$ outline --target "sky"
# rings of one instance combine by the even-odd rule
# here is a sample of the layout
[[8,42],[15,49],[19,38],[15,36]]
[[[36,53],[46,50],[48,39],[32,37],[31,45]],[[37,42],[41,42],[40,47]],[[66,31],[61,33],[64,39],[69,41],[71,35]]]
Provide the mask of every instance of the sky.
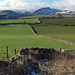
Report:
[[75,11],[75,0],[0,0],[0,10],[22,10],[31,11],[36,10],[41,8],[48,7],[56,9],[65,10],[70,10]]

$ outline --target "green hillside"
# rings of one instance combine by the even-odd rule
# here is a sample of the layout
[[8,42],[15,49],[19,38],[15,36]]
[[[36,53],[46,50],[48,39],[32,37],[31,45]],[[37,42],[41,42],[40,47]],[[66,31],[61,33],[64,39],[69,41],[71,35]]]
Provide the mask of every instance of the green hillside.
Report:
[[0,24],[4,24],[11,23],[24,23],[24,21],[27,23],[39,23],[39,20],[37,19],[2,19],[1,21],[0,19]]
[[63,25],[61,26],[66,25],[75,25],[75,18],[60,18],[58,19],[40,19],[43,24],[52,25]]
[[19,17],[22,19],[27,18],[25,19],[30,18],[37,18],[48,17],[59,17],[56,15],[49,14],[51,15],[36,15],[24,17]]
[[38,34],[49,35],[56,38],[63,39],[69,41],[75,42],[75,26],[65,26],[67,27],[63,26],[51,26],[47,25],[49,26],[45,25],[47,26],[41,26],[37,25],[35,26],[34,24],[33,26],[37,32]]
[[1,58],[5,59],[6,57],[6,51],[5,47],[8,46],[9,48],[9,55],[11,58],[14,54],[14,49],[17,49],[17,53],[21,48],[25,48],[28,47],[29,48],[34,47],[38,47],[43,48],[41,47],[46,48],[51,48],[58,49],[59,51],[60,48],[67,49],[71,49],[75,48],[75,46],[73,46],[59,42],[56,41],[46,37],[41,36],[37,36],[33,34],[29,26],[27,25],[8,25],[6,26],[0,26],[0,59],[3,59]]

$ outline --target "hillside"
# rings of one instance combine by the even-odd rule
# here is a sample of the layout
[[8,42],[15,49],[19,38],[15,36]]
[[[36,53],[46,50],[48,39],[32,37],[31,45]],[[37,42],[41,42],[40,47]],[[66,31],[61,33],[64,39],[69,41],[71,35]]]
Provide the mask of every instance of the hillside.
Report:
[[23,13],[18,11],[18,12],[10,10],[2,10],[4,11],[0,11],[0,18],[2,19],[6,19],[8,14],[9,16],[9,18],[12,19],[16,19],[22,16],[28,16],[32,14],[29,12],[25,12]]
[[35,12],[22,11],[19,10],[19,11],[6,10],[1,10],[0,13],[0,19],[7,19],[7,15],[9,15],[9,18],[12,19],[16,19],[20,17],[26,16],[37,15],[43,15],[54,14],[61,11],[61,10],[56,9],[52,9],[48,7],[44,8],[43,8],[33,11]]
[[37,10],[32,13],[36,15],[40,14],[44,15],[51,14],[55,14],[57,12],[61,11],[61,10],[49,8],[50,7],[45,7],[47,8],[42,8]]
[[6,16],[9,15],[10,17],[9,18],[13,19],[14,18],[18,18],[22,15],[18,13],[10,10],[3,10],[5,11],[0,11],[0,14],[3,16],[0,18],[5,19],[6,19]]
[[60,10],[47,7],[43,8],[41,8],[36,10],[32,12],[32,11],[18,10],[19,11],[15,10],[1,10],[0,13],[0,19],[7,19],[8,14],[9,15],[9,19],[16,19],[20,17],[25,17],[38,15],[36,16],[41,15],[44,17],[43,15],[48,15],[47,18],[48,16],[51,17],[49,15],[53,14],[52,15],[60,13],[61,14],[69,14],[66,16],[72,16],[74,15],[71,15],[75,13],[73,11],[65,10],[64,11]]

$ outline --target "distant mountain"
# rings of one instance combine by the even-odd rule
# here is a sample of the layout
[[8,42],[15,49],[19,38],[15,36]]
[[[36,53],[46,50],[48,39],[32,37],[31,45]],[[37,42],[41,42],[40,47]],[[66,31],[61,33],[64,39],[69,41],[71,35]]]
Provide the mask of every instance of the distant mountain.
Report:
[[33,14],[32,13],[24,10],[17,10],[19,11],[14,11],[20,14],[25,16],[29,16]]
[[61,11],[60,11],[55,14],[61,13],[59,14],[71,14],[75,13],[75,11],[65,10]]
[[24,15],[25,16],[29,16],[34,15],[30,12],[21,12],[20,14]]
[[42,15],[51,14],[55,14],[57,12],[61,11],[61,10],[49,8],[50,7],[45,7],[47,8],[42,8],[35,11],[32,13],[35,15],[41,14]]
[[20,17],[26,16],[37,15],[46,15],[50,14],[63,13],[61,14],[68,13],[75,13],[75,12],[67,10],[62,11],[57,9],[53,9],[48,7],[44,8],[43,8],[33,11],[35,12],[28,12],[24,10],[17,10],[11,11],[13,10],[4,10],[0,11],[0,19],[6,19],[7,18],[12,19],[16,19]]
[[[11,19],[14,19],[15,17],[15,19],[20,17],[22,15],[18,13],[11,10],[2,10],[4,11],[0,11],[0,14],[2,14],[2,18],[5,19],[6,19],[6,16],[9,15]],[[3,16],[3,14],[4,14],[4,15]]]
[[0,11],[0,18],[5,19],[8,17],[5,16],[9,15],[10,17],[8,18],[13,19],[16,19],[23,16],[28,16],[32,14],[29,12],[24,12],[26,13],[22,12],[18,11],[18,12],[10,10],[2,10],[4,11]]

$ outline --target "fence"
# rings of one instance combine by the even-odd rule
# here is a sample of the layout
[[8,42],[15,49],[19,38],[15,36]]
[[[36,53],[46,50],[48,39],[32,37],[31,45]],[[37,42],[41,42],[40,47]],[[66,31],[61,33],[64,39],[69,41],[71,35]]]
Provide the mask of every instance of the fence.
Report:
[[[0,75],[7,75],[7,74],[12,75],[20,75],[29,74],[33,72],[34,69],[34,72],[37,72],[38,70],[39,74],[41,69],[42,70],[41,73],[44,69],[44,71],[43,75],[46,73],[46,75],[49,75],[54,72],[51,71],[51,67],[50,69],[49,66],[52,66],[49,62],[53,62],[51,63],[55,64],[56,61],[60,62],[61,59],[63,61],[65,57],[66,60],[70,60],[71,59],[72,60],[73,59],[74,61],[75,57],[75,50],[72,50],[68,51],[70,50],[62,52],[62,49],[60,49],[60,52],[55,50],[52,48],[28,48],[22,49],[21,48],[20,53],[21,54],[17,55],[16,54],[16,49],[14,49],[14,55],[15,55],[17,56],[15,57],[11,57],[13,58],[9,60],[9,56],[8,53],[9,55],[8,51],[9,53],[8,46],[6,46],[7,58],[8,61],[0,61],[0,73],[1,71]],[[44,62],[48,62],[49,63],[47,64]],[[5,72],[6,74],[4,74]],[[43,73],[40,74],[41,75]]]

